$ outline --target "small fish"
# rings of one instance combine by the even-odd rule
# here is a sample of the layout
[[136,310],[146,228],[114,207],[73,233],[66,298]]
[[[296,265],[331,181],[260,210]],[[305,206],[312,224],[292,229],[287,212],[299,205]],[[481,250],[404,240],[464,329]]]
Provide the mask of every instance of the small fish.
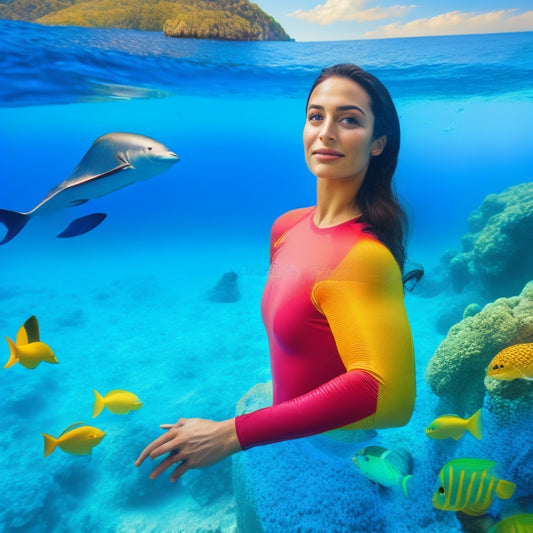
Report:
[[[91,199],[99,198],[124,187],[153,177],[167,170],[181,159],[177,155],[155,139],[138,134],[113,132],[103,135],[97,139],[67,179],[52,189],[44,199],[29,212],[20,212],[0,209],[0,223],[6,226],[7,232],[0,245],[8,242],[16,236],[33,216],[40,215],[69,207],[81,205]],[[97,227],[106,217],[106,213],[94,213],[74,220],[58,237],[69,238],[83,234]]]
[[507,517],[499,522],[490,529],[488,533],[533,533],[533,514],[527,513],[523,513]]
[[78,422],[67,427],[57,439],[47,434],[43,433],[44,441],[44,454],[46,458],[58,447],[66,453],[77,455],[87,455],[91,454],[93,448],[101,442],[106,433],[95,427],[89,426],[82,422]]
[[133,410],[137,410],[142,407],[142,403],[136,395],[130,392],[123,390],[113,390],[109,392],[103,397],[94,389],[95,400],[93,408],[93,418],[99,415],[105,406],[112,414],[126,414]]
[[18,363],[29,369],[35,369],[42,361],[54,364],[59,363],[54,353],[49,345],[40,341],[38,320],[35,316],[31,316],[21,327],[18,332],[15,343],[7,335],[6,337],[10,350],[10,356],[3,368],[8,368]]
[[437,418],[426,428],[425,432],[428,437],[434,439],[442,439],[451,438],[455,440],[459,440],[467,430],[478,440],[482,440],[481,413],[480,409],[468,419],[463,419],[456,415],[444,415]]
[[355,457],[353,457],[353,461],[363,474],[372,481],[386,487],[401,486],[406,497],[408,496],[407,491],[407,482],[413,476],[407,473],[409,468],[408,461],[404,459],[396,452],[392,451],[380,446],[369,446],[359,451]]
[[438,487],[433,495],[432,502],[435,508],[450,511],[461,511],[471,516],[478,516],[484,514],[496,496],[502,499],[509,499],[513,494],[517,485],[509,481],[499,479],[494,473],[495,462],[487,460],[467,458],[450,460],[441,470],[438,477]]
[[516,379],[533,380],[533,343],[523,343],[510,346],[500,351],[492,360],[488,366],[487,375],[495,379],[507,381]]

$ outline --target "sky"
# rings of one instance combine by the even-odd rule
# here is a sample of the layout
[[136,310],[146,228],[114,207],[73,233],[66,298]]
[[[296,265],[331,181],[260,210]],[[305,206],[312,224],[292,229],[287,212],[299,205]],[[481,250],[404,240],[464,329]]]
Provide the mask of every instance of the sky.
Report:
[[299,0],[251,0],[264,11],[275,18],[295,41],[330,41],[343,40],[466,34],[479,33],[496,33],[533,31],[533,3],[529,0],[411,0]]

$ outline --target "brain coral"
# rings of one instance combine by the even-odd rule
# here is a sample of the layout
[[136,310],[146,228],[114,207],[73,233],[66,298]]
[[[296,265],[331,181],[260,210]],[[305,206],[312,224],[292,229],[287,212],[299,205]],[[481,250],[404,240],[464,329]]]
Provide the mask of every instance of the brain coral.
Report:
[[[465,318],[451,328],[428,364],[426,378],[433,392],[441,398],[444,408],[464,417],[482,407],[486,389],[484,383],[487,366],[495,355],[505,347],[518,343],[533,342],[533,282],[529,282],[524,288],[519,296],[508,298],[500,298],[484,307],[478,314]],[[504,383],[492,386],[490,393],[497,394],[500,388],[503,396],[509,397],[508,389],[510,385]],[[530,386],[528,392],[533,393]]]
[[516,294],[524,284],[531,280],[533,271],[533,247],[531,243],[533,232],[533,181],[511,187],[499,194],[489,194],[478,209],[473,212],[469,218],[470,232],[462,237],[463,252],[452,258],[449,264],[449,272],[452,285],[457,291],[461,291],[467,284],[474,283],[492,298]]

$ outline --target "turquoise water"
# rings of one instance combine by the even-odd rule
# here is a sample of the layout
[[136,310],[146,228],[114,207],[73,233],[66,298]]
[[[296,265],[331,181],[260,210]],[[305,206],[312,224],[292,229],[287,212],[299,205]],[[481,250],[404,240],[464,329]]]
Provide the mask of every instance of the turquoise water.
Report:
[[[0,208],[27,211],[36,205],[50,188],[67,177],[96,138],[110,131],[130,131],[157,138],[183,159],[166,173],[85,205],[31,221],[18,237],[0,248],[0,332],[12,338],[29,315],[39,317],[42,340],[53,348],[61,364],[2,369],[0,423],[3,440],[0,474],[4,494],[10,494],[1,511],[5,531],[235,531],[236,502],[232,488],[231,461],[189,474],[172,486],[165,475],[151,483],[149,465],[135,470],[133,462],[142,448],[160,433],[156,425],[190,415],[218,419],[233,416],[237,401],[251,386],[269,379],[268,351],[259,313],[259,301],[268,266],[268,239],[271,222],[288,208],[314,204],[314,180],[305,166],[301,142],[306,92],[322,65],[351,60],[377,74],[391,90],[400,114],[403,138],[396,184],[413,220],[409,256],[430,269],[447,249],[460,249],[469,214],[489,194],[532,179],[533,153],[531,126],[533,119],[533,33],[520,34],[321,43],[225,43],[167,39],[157,33],[48,27],[0,21],[2,32],[0,82]],[[411,447],[420,470],[439,469],[429,443],[419,444],[437,402],[424,381],[424,369],[444,335],[434,326],[450,301],[407,296],[407,304],[417,349],[418,403],[412,422],[398,434]],[[41,432],[58,436],[71,422],[94,423],[108,434],[89,459],[56,452],[44,459]],[[399,502],[391,531],[460,531],[452,513],[435,512],[429,503],[434,486],[419,484],[416,495],[429,498],[415,513],[404,513]],[[93,388],[103,393],[115,388],[131,390],[143,401],[143,408],[124,417],[105,412],[92,421]],[[208,302],[205,294],[227,270],[237,272],[242,299],[232,305]],[[109,213],[103,225],[77,239],[54,239],[73,218],[97,211]]]

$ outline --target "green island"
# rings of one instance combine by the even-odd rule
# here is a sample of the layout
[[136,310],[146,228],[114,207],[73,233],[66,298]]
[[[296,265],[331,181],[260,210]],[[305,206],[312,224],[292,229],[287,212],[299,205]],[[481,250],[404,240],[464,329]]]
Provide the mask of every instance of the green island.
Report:
[[148,31],[162,31],[168,37],[248,41],[268,40],[287,41],[292,40],[279,23],[256,5],[246,0],[15,0],[11,1],[1,0],[0,5],[0,19],[18,20],[46,25],[63,25],[88,27],[132,29]]

